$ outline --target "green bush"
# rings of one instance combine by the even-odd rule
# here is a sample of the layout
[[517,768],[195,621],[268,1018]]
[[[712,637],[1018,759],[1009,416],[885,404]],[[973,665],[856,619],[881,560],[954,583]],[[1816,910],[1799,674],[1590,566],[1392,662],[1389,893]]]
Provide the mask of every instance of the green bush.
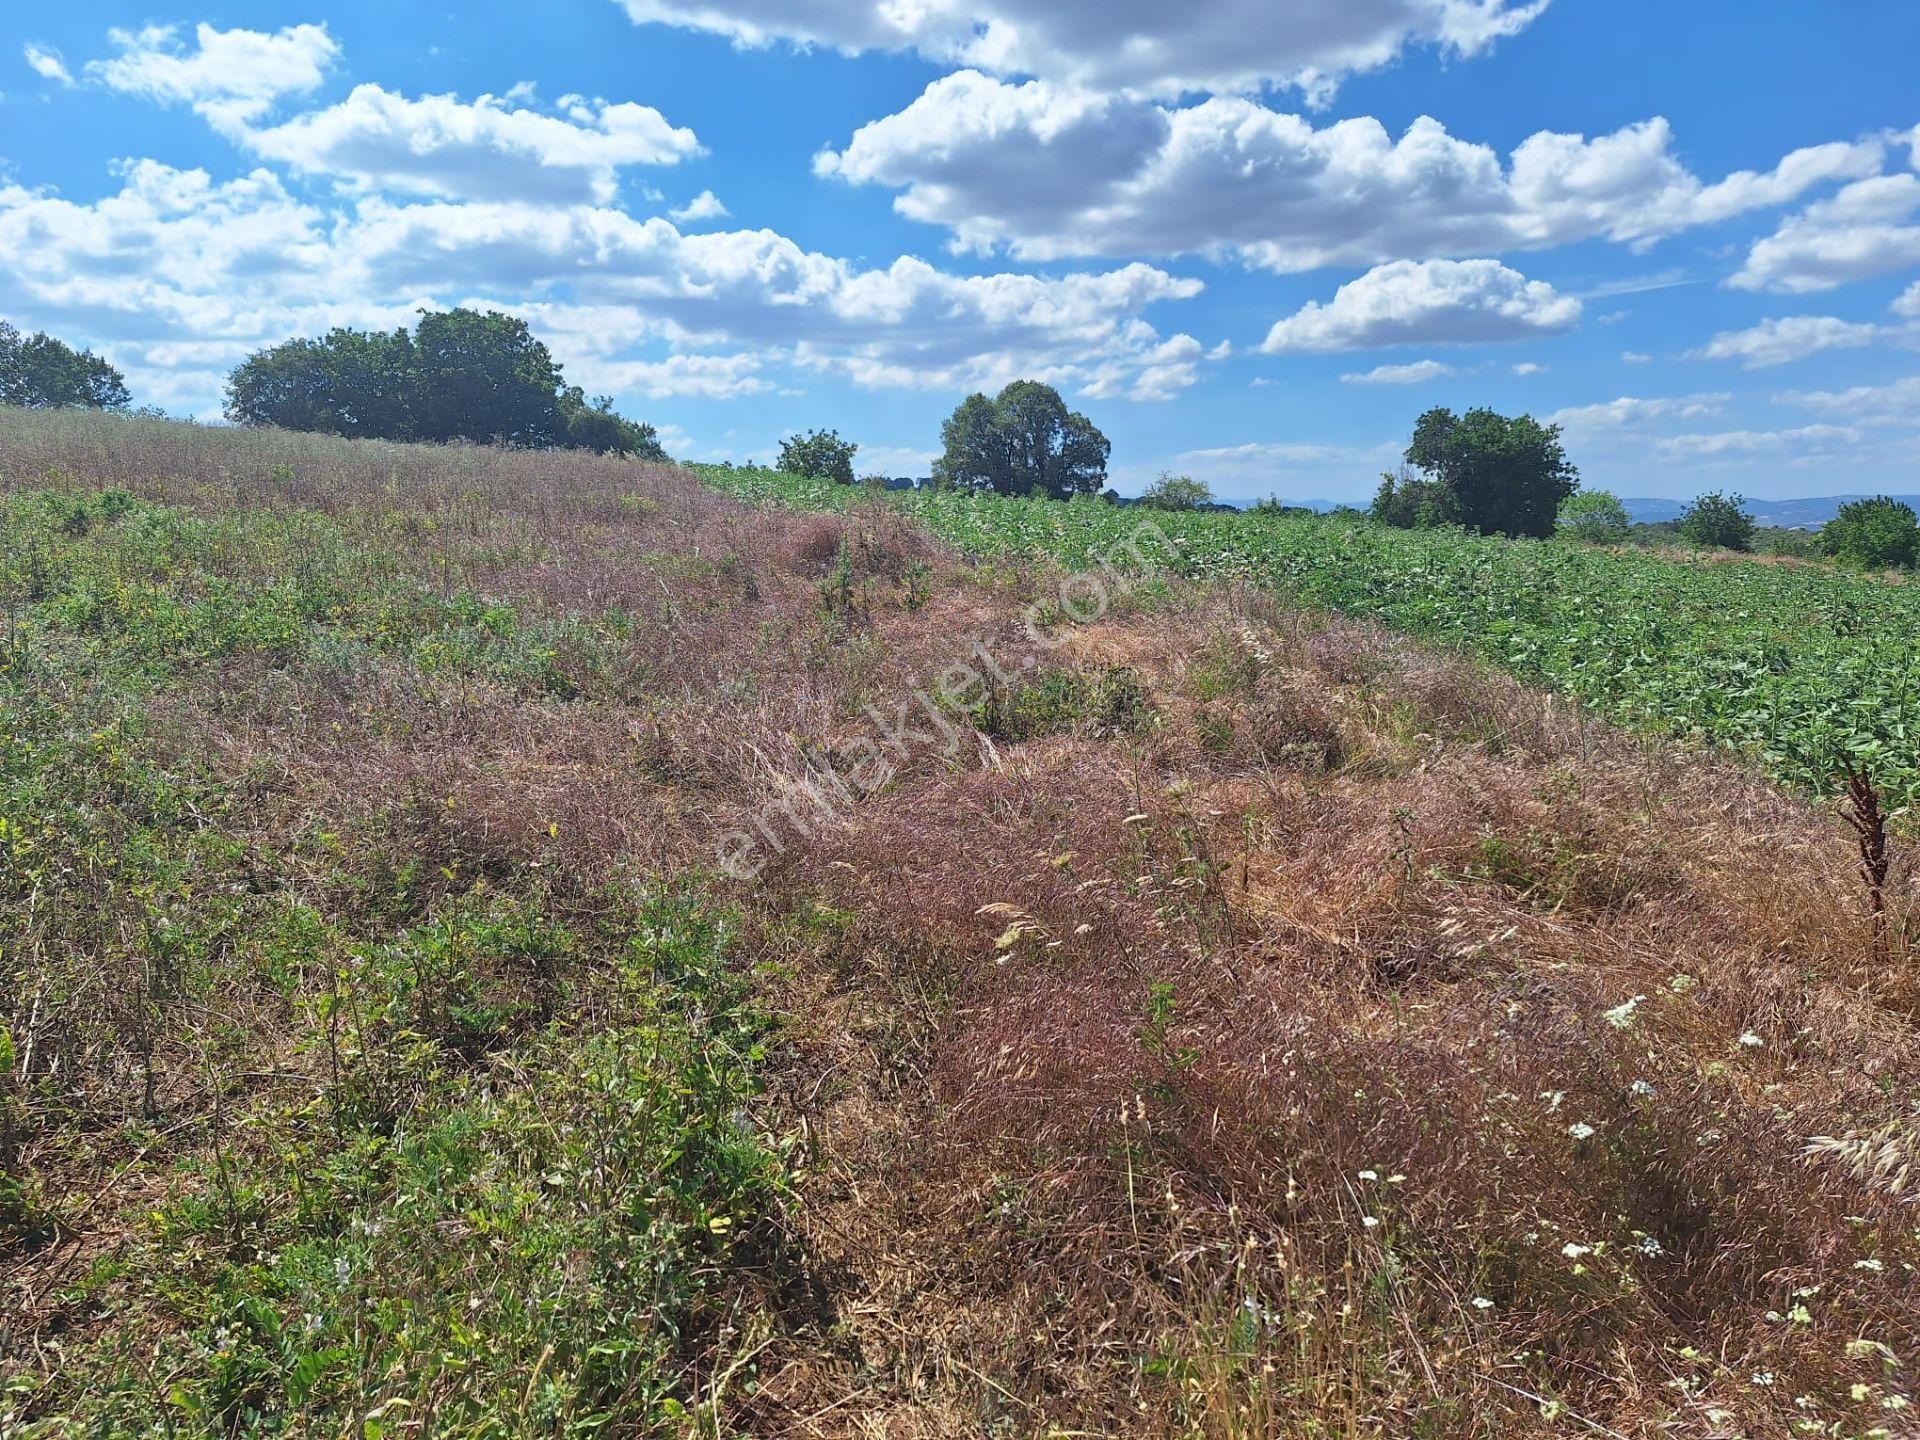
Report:
[[1818,543],[1827,555],[1859,567],[1871,569],[1912,568],[1920,557],[1920,520],[1911,506],[1885,496],[1843,504],[1836,517],[1821,529]]
[[855,443],[843,440],[836,431],[816,430],[802,434],[796,434],[783,440],[777,465],[780,472],[814,478],[830,480],[840,484],[851,485],[855,483],[853,460],[860,447]]
[[1751,550],[1756,528],[1754,518],[1746,511],[1744,496],[1710,492],[1699,497],[1680,519],[1677,528],[1681,537],[1690,543],[1705,548],[1722,548],[1742,552]]
[[1631,519],[1623,503],[1608,491],[1580,491],[1561,503],[1557,516],[1557,533],[1572,539],[1593,544],[1617,544],[1626,542],[1631,530]]
[[1206,483],[1188,476],[1164,472],[1142,492],[1139,503],[1149,508],[1172,511],[1196,510],[1210,507],[1215,503],[1213,493]]

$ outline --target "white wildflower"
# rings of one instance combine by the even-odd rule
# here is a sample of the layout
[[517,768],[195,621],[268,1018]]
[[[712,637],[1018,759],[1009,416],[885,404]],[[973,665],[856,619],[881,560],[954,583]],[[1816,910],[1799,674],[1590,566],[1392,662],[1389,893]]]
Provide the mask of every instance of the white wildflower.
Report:
[[1576,1122],[1568,1127],[1568,1134],[1577,1140],[1584,1140],[1592,1137],[1596,1132],[1595,1127],[1585,1122]]
[[1474,1308],[1484,1311],[1495,1308],[1495,1302],[1483,1296],[1475,1296],[1470,1302]]
[[1752,1031],[1747,1031],[1740,1036],[1738,1043],[1744,1047],[1754,1048],[1763,1046],[1765,1042],[1762,1037]]

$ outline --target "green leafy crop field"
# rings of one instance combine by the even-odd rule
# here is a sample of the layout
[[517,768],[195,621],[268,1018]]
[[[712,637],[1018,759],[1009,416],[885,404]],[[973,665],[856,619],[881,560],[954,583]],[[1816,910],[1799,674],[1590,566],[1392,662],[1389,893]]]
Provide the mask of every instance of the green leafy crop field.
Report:
[[[1920,588],[1823,568],[1638,554],[1567,544],[1395,530],[1347,516],[1145,512],[1088,500],[1069,503],[959,494],[896,492],[887,498],[964,551],[1049,557],[1074,569],[1126,552],[1143,523],[1158,526],[1171,544],[1139,543],[1133,549],[1189,578],[1246,580],[1268,588],[1286,602],[1362,616],[1484,658],[1529,681],[1542,682],[1619,721],[1752,754],[1787,783],[1823,793],[1849,764],[1865,768],[1902,805],[1920,795]],[[707,481],[744,498],[810,508],[838,508],[864,498],[865,491],[764,471],[703,469]]]

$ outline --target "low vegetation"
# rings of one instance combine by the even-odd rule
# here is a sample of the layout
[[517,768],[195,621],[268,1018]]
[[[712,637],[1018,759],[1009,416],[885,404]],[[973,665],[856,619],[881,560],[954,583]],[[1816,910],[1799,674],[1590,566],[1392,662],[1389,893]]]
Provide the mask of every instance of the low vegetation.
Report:
[[[1632,726],[1729,747],[1755,759],[1772,774],[1815,795],[1830,795],[1850,764],[1867,765],[1900,805],[1920,798],[1920,759],[1910,737],[1920,733],[1920,664],[1912,640],[1920,630],[1920,590],[1831,569],[1715,563],[1710,557],[1476,537],[1455,529],[1404,531],[1353,517],[1253,512],[1162,514],[1148,558],[1191,580],[1252,582],[1283,602],[1367,618],[1485,659]],[[1129,510],[1091,501],[1066,505],[989,496],[914,493],[892,497],[895,507],[971,554],[1040,557],[1080,570],[1126,550],[1142,518]],[[840,506],[846,494],[761,471],[706,471],[736,496],[806,507]]]
[[[1905,833],[1867,782],[1844,820],[1703,749],[1646,742],[1482,668],[1359,620],[1302,612],[1226,558],[1257,523],[1281,574],[1308,538],[1345,549],[1323,588],[1375,568],[1403,594],[1495,569],[1493,543],[1300,521],[929,495],[880,506],[835,483],[736,473],[726,483],[785,505],[753,509],[669,468],[583,455],[441,448],[8,411],[0,454],[7,609],[0,726],[0,1133],[5,1432],[11,1435],[1194,1435],[1902,1435],[1920,1326],[1911,1212],[1915,895]],[[1172,566],[1065,574],[1040,552],[1089,562],[1123,519],[1185,542]],[[1534,578],[1616,556],[1532,544],[1508,547]],[[750,880],[723,860],[749,834],[759,850]],[[1672,567],[1699,585],[1739,567]]]

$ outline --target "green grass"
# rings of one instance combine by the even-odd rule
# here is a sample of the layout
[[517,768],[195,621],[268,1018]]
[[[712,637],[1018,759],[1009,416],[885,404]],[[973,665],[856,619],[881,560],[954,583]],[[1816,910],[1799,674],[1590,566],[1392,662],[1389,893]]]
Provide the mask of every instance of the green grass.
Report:
[[369,536],[370,515],[294,510],[200,514],[111,492],[30,491],[1,500],[0,633],[0,1256],[45,1258],[58,1284],[36,1287],[32,1323],[59,1351],[10,1349],[0,1376],[0,1432],[10,1436],[543,1435],[686,1433],[736,1354],[735,1387],[752,1383],[749,1340],[766,1312],[755,1292],[786,1186],[785,1154],[758,1117],[771,1020],[733,950],[734,917],[687,884],[646,879],[588,883],[529,860],[477,873],[374,845],[380,814],[346,835],[309,823],[269,838],[260,801],[272,778],[220,766],[167,718],[167,708],[269,667],[309,686],[385,664],[560,703],[597,684],[592,657],[619,617],[527,610],[434,586],[405,548]]
[[[1920,800],[1920,588],[1837,571],[1608,551],[1557,541],[1509,541],[1454,533],[1397,531],[1352,517],[1148,512],[1087,500],[1069,503],[959,494],[893,493],[886,499],[970,554],[1046,557],[1073,569],[1088,569],[1109,555],[1125,566],[1127,545],[1143,523],[1159,527],[1171,546],[1146,541],[1139,550],[1186,578],[1250,580],[1291,604],[1361,616],[1485,658],[1527,681],[1543,683],[1629,725],[1727,747],[1759,758],[1775,777],[1817,793],[1830,793],[1834,776],[1849,762],[1865,765],[1900,805]],[[741,498],[808,508],[841,508],[868,498],[864,490],[762,471],[704,468],[703,479]]]

